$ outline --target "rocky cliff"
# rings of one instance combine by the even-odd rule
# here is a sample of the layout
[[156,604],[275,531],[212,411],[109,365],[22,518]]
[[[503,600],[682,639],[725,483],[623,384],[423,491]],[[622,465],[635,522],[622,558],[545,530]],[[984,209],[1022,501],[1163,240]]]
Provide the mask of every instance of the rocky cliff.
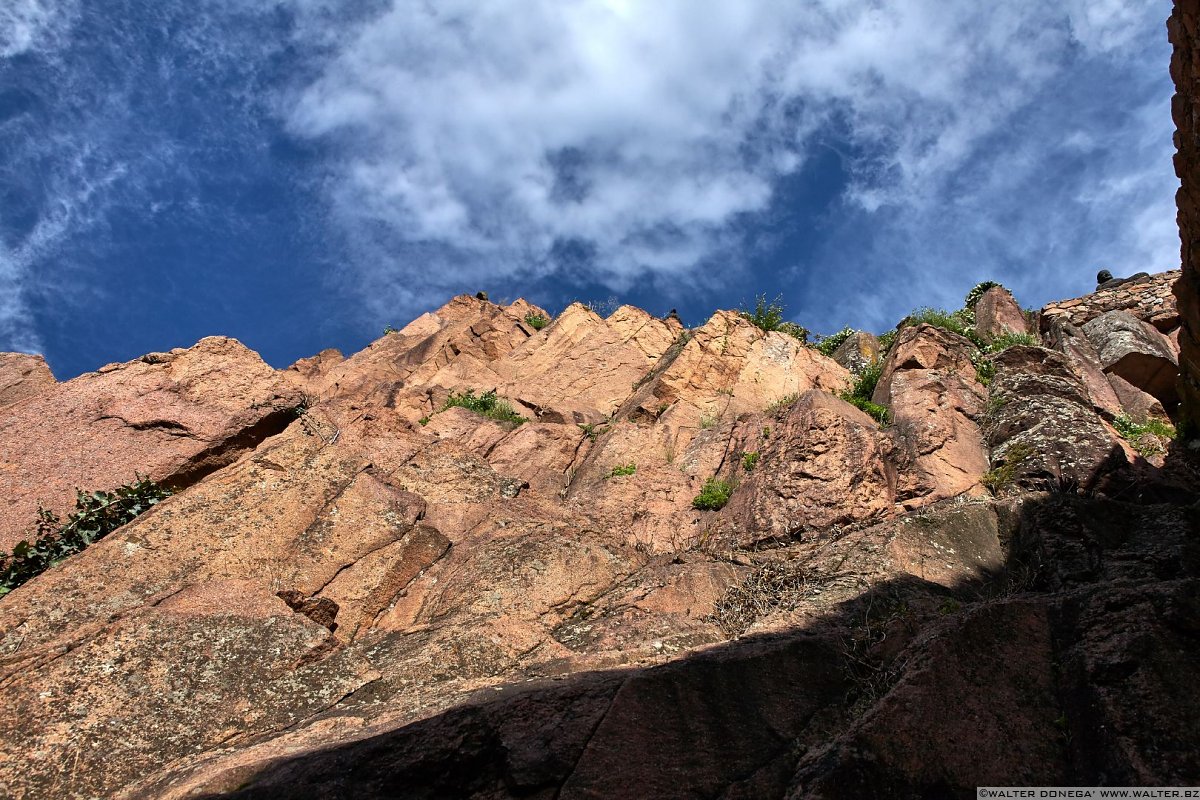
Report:
[[[882,345],[865,333],[827,350],[856,371],[789,336],[723,311],[695,330],[627,306],[604,318],[577,304],[555,317],[522,301],[506,306],[461,296],[347,358],[330,350],[277,372],[233,339],[208,339],[56,384],[37,359],[0,358],[0,543],[12,591],[0,597],[0,792],[9,797],[764,797],[951,796],[980,784],[1180,784],[1200,772],[1193,670],[1200,655],[1197,472],[1168,426],[1177,409],[1178,316],[1136,301],[1138,284],[1085,320],[1046,312],[1039,335],[1004,288],[986,290],[948,324],[911,318]],[[148,478],[164,490],[143,498]]]
[[1176,0],[1168,26],[1169,37],[1174,49],[1171,64],[1171,72],[1177,90],[1172,103],[1172,114],[1177,128],[1175,169],[1182,185],[1177,193],[1178,219],[1181,241],[1182,276],[1175,286],[1179,307],[1184,310],[1180,341],[1182,353],[1180,391],[1186,401],[1181,423],[1188,434],[1200,438],[1200,126],[1200,3],[1195,0]]

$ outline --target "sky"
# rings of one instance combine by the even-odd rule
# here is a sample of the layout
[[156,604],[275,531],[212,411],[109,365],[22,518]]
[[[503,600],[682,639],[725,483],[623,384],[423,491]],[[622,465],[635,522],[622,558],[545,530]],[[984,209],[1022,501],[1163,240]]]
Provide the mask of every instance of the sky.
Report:
[[1179,268],[1166,21],[1170,0],[1012,0],[988,4],[968,0],[96,0],[3,0],[0,4],[0,350],[42,353],[59,379],[217,334],[235,336],[278,368],[331,346],[350,353],[457,294],[487,291],[492,300],[528,299],[555,314],[571,302],[627,302],[698,326],[714,311],[779,297],[790,319],[823,334],[848,326],[882,332],[917,306],[956,308],[974,283],[1000,280],[1028,307],[1089,292],[1102,267],[1118,276]]

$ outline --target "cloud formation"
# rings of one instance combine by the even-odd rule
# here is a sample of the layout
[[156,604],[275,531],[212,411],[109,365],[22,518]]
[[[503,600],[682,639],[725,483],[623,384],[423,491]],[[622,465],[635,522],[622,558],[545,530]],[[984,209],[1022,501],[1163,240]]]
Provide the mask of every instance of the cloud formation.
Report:
[[[591,278],[619,291],[638,278],[695,276],[716,262],[735,272],[748,253],[742,233],[777,202],[779,181],[801,170],[819,145],[840,147],[848,183],[842,201],[857,230],[859,257],[881,259],[895,247],[936,287],[947,270],[922,254],[947,248],[921,239],[945,228],[944,219],[984,230],[942,258],[962,259],[1015,234],[1002,219],[1012,207],[1054,201],[1066,243],[1091,204],[1100,223],[1129,212],[1148,216],[1147,224],[1125,224],[1117,258],[1160,260],[1169,249],[1169,170],[1170,122],[1162,117],[1166,62],[1151,65],[1159,79],[1130,108],[1110,109],[1117,122],[1091,131],[1071,114],[1096,115],[1095,102],[1111,101],[1087,75],[1145,67],[1146,29],[1163,24],[1169,3],[1136,6],[1116,0],[1047,4],[1032,0],[986,5],[930,0],[698,3],[681,0],[450,2],[391,1],[381,13],[336,36],[306,2],[307,33],[336,44],[320,77],[301,90],[287,118],[292,133],[330,143],[338,154],[330,189],[336,211],[363,252],[374,252],[375,297],[400,277],[424,279],[436,295],[445,284],[492,275],[521,277],[585,268]],[[1062,159],[1097,160],[1067,177],[1074,197],[1048,186],[1042,198],[1030,198],[1031,182],[1062,172]],[[1002,250],[1007,259],[1036,259],[1041,235]],[[411,288],[387,300],[412,300]],[[863,227],[872,230],[864,251]]]

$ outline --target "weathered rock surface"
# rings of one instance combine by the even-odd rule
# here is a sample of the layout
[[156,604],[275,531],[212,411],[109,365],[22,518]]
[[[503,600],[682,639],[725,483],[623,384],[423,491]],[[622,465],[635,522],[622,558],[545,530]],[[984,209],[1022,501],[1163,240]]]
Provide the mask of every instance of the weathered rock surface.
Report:
[[1040,347],[1016,346],[993,357],[996,368],[984,427],[991,450],[992,466],[1001,489],[1094,488],[1103,477],[1124,464],[1124,456],[1109,431],[1095,414],[1086,387],[1061,354]]
[[809,390],[775,420],[757,463],[731,498],[724,512],[739,543],[745,546],[772,539],[787,539],[809,531],[847,525],[880,516],[892,510],[893,478],[883,458],[881,438],[875,421],[848,403],[825,392]]
[[834,361],[856,374],[861,372],[880,357],[880,346],[878,338],[866,331],[855,331],[836,348],[831,356]]
[[0,550],[8,550],[27,533],[39,504],[60,514],[74,507],[75,488],[106,489],[130,482],[138,473],[171,485],[185,485],[232,461],[287,425],[302,397],[284,381],[254,353],[232,339],[211,336],[191,348],[151,354],[125,364],[114,364],[54,387],[0,411]]
[[1196,23],[1200,16],[1200,4],[1195,0],[1176,0],[1167,28],[1172,45],[1171,74],[1177,91],[1172,99],[1172,116],[1176,126],[1174,167],[1181,184],[1176,194],[1177,218],[1181,242],[1182,274],[1174,284],[1174,298],[1178,304],[1180,325],[1179,331],[1180,365],[1179,391],[1182,402],[1180,421],[1186,435],[1200,439],[1200,129],[1197,122],[1200,117],[1200,38]]
[[1003,287],[996,286],[985,291],[975,306],[975,331],[986,341],[991,341],[1002,334],[1025,334],[1028,329],[1028,322],[1025,313],[1009,291]]
[[1095,348],[1102,366],[1107,373],[1115,374],[1132,385],[1159,399],[1166,406],[1173,408],[1178,402],[1176,379],[1178,375],[1178,360],[1168,339],[1151,326],[1125,312],[1113,311],[1100,316],[1084,324],[1082,329]]
[[909,509],[978,489],[980,479],[989,465],[983,438],[975,422],[984,412],[986,391],[976,378],[970,341],[956,334],[924,324],[903,329],[890,350],[872,400],[891,409],[894,424],[888,433],[893,445],[891,457],[896,466],[896,499]]
[[[985,780],[1169,783],[1195,769],[1194,704],[1182,701],[1195,651],[1196,477],[1175,453],[1144,460],[1103,421],[1125,409],[1088,379],[1108,384],[1090,340],[1055,340],[1063,352],[1015,347],[998,356],[990,388],[977,380],[978,353],[965,338],[925,325],[900,332],[874,396],[896,420],[887,428],[835,395],[850,384],[849,370],[782,333],[766,333],[726,311],[694,331],[626,306],[604,319],[576,305],[537,331],[525,318],[543,310],[461,296],[346,359],[330,350],[276,373],[232,340],[213,340],[80,377],[0,409],[4,477],[19,502],[58,480],[105,489],[145,471],[175,483],[179,492],[98,542],[0,598],[0,794],[17,797],[337,797],[858,796],[870,790],[902,796],[956,795]],[[525,423],[444,407],[448,394],[468,390],[507,398]],[[710,477],[730,482],[733,496],[722,510],[696,510],[691,502]],[[81,443],[70,473],[44,452],[51,430]]]
[[1066,356],[1072,369],[1083,380],[1094,410],[1112,420],[1126,410],[1114,387],[1113,377],[1105,373],[1096,348],[1081,330],[1063,319],[1056,319],[1050,323],[1047,338],[1049,345]]
[[56,380],[42,357],[37,355],[29,355],[18,353],[0,353],[0,408],[13,404],[19,401],[42,393],[56,384]]

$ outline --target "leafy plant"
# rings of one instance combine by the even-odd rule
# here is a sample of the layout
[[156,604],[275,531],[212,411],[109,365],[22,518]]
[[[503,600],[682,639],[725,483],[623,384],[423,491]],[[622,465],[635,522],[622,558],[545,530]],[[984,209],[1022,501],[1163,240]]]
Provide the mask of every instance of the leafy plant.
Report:
[[709,510],[714,511],[719,510],[725,506],[733,491],[733,485],[729,482],[721,480],[715,477],[709,477],[702,487],[700,492],[692,501],[692,507],[698,510]]
[[855,330],[849,327],[845,327],[829,336],[822,337],[816,345],[816,349],[823,354],[830,357],[843,343],[855,333]]
[[400,332],[396,328],[390,324],[385,327],[383,332],[385,336],[386,335]]
[[65,523],[54,513],[43,508],[38,508],[33,541],[23,540],[14,547],[11,554],[0,552],[0,597],[8,593],[47,569],[74,555],[151,508],[170,495],[171,491],[144,477],[136,476],[133,482],[109,491],[90,491],[76,490],[76,509],[68,517]]
[[588,423],[579,425],[585,435],[593,442],[595,442],[599,436],[607,431],[607,425],[598,425],[594,423]]
[[883,370],[883,364],[882,359],[876,359],[863,369],[850,389],[841,393],[840,397],[866,413],[878,422],[881,426],[889,424],[891,420],[891,413],[886,407],[873,402],[872,398]]
[[525,418],[515,412],[510,403],[498,397],[494,389],[477,396],[472,388],[460,393],[451,392],[444,405],[440,410],[444,411],[454,407],[462,407],[491,419],[503,422],[513,423],[519,425],[525,422]]
[[866,413],[870,416],[881,426],[885,426],[891,423],[891,412],[887,407],[877,404],[869,400],[859,397],[847,392],[842,394],[842,398]]
[[418,422],[421,426],[425,426],[431,421],[431,416],[427,415],[418,420]]
[[974,351],[971,355],[971,360],[976,372],[976,377],[979,383],[984,386],[989,386],[995,376],[996,370],[995,363],[986,357],[986,353],[982,351]]
[[524,317],[524,322],[536,331],[539,331],[548,325],[550,320],[542,314],[531,312]]
[[749,472],[752,471],[759,461],[760,456],[759,452],[754,451],[742,453],[742,465],[745,471]]
[[637,467],[635,463],[631,462],[627,464],[614,466],[604,477],[607,479],[615,477],[629,476],[636,473]]
[[898,329],[893,329],[881,334],[878,338],[880,353],[880,360],[889,352],[893,345],[896,337],[898,333]]
[[1161,440],[1172,440],[1177,436],[1177,431],[1172,425],[1155,418],[1150,418],[1142,423],[1138,423],[1128,416],[1123,414],[1117,417],[1113,422],[1113,426],[1122,437],[1131,443],[1136,451],[1144,457],[1166,452]]
[[967,294],[964,299],[964,309],[968,311],[973,315],[974,307],[988,290],[1002,285],[997,282],[988,280],[976,284]]
[[810,332],[804,327],[794,323],[785,321],[784,317],[785,313],[781,295],[773,301],[768,302],[765,295],[759,295],[756,299],[754,311],[744,308],[738,310],[738,314],[765,332],[779,331],[794,337],[802,343],[806,343]]

